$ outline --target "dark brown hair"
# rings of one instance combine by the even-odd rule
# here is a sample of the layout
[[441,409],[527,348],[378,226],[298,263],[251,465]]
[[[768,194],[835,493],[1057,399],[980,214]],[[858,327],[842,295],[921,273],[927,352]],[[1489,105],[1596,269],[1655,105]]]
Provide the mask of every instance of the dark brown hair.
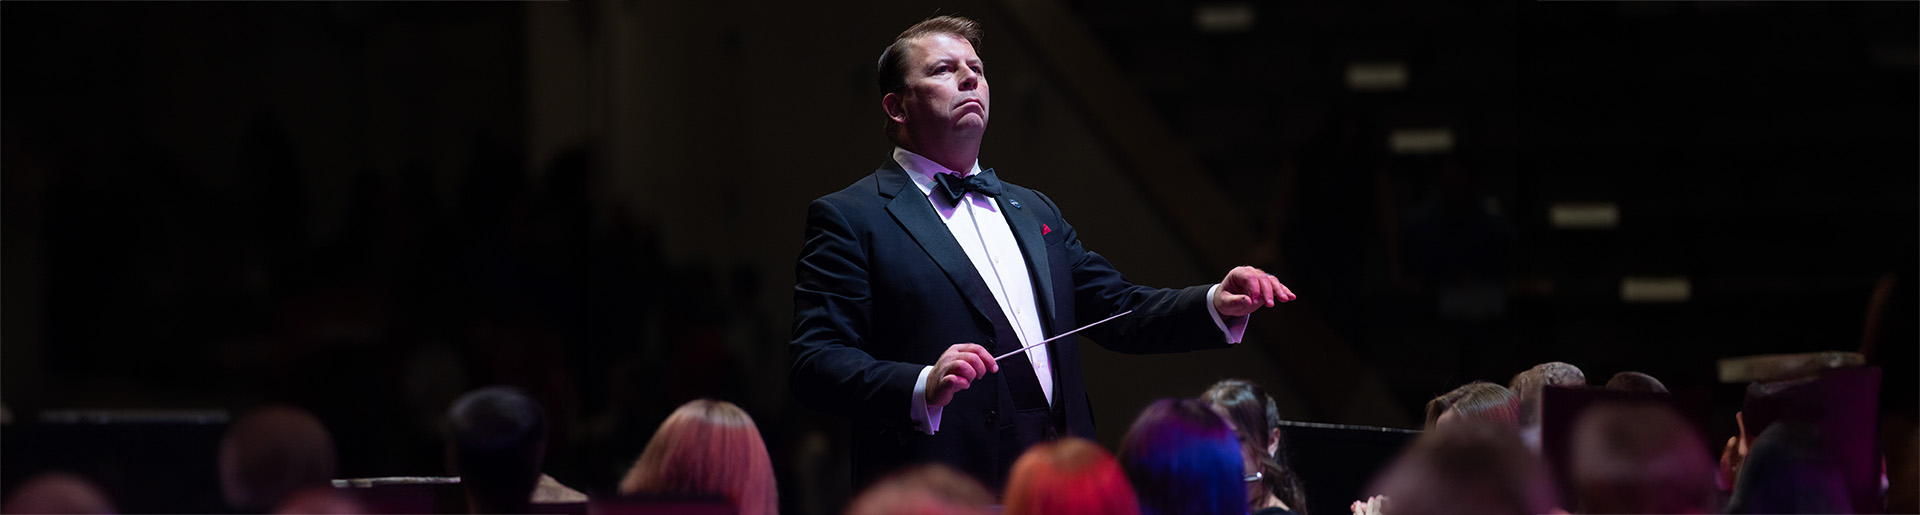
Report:
[[[1275,432],[1281,420],[1276,402],[1255,383],[1240,379],[1226,379],[1216,383],[1201,395],[1201,399],[1224,411],[1240,435],[1244,445],[1252,445],[1263,474],[1262,482],[1266,489],[1277,497],[1296,513],[1306,515],[1307,511],[1304,488],[1288,462],[1289,451],[1284,434]],[[1266,450],[1269,435],[1278,435],[1273,442],[1278,444],[1274,453],[1268,454]]]
[[1386,511],[1395,515],[1528,515],[1548,512],[1555,496],[1547,474],[1511,428],[1480,420],[1469,419],[1422,433],[1375,481],[1364,493],[1386,495],[1389,501]]
[[1624,371],[1616,374],[1606,383],[1605,388],[1612,390],[1632,392],[1655,393],[1669,393],[1668,389],[1657,379],[1650,375],[1635,371]]
[[[977,51],[982,43],[983,32],[976,21],[967,18],[955,16],[939,16],[927,19],[903,31],[881,54],[877,66],[877,83],[882,95],[900,93],[905,89],[907,68],[910,64],[909,47],[913,40],[927,36],[943,34],[965,38]],[[893,141],[899,128],[897,123],[888,117],[885,127],[887,137]]]

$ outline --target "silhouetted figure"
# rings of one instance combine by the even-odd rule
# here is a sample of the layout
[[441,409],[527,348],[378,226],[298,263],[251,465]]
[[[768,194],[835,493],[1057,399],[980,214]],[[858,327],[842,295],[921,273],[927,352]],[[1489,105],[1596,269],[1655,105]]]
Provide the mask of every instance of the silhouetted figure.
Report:
[[52,472],[38,475],[17,487],[9,494],[0,510],[6,513],[82,514],[112,514],[117,512],[110,498],[90,481],[78,475],[62,472]]
[[1592,405],[1580,415],[1573,430],[1570,471],[1577,511],[1584,513],[1709,513],[1714,511],[1717,493],[1714,481],[1714,468],[1705,445],[1690,425],[1672,408],[1663,404],[1613,402]]
[[1773,424],[1756,437],[1742,466],[1726,511],[1735,514],[1814,514],[1855,512],[1849,499],[1844,477],[1836,463],[1829,455],[1818,431],[1812,424],[1796,421],[1784,421]]
[[222,492],[230,507],[243,512],[265,512],[278,506],[296,492],[306,488],[329,485],[337,470],[337,460],[333,439],[319,419],[302,409],[290,406],[276,405],[253,410],[230,426],[220,445],[219,466]]
[[460,477],[472,513],[526,513],[538,479],[544,456],[547,427],[544,412],[539,404],[517,387],[493,386],[473,391],[455,400],[448,412],[452,466]]

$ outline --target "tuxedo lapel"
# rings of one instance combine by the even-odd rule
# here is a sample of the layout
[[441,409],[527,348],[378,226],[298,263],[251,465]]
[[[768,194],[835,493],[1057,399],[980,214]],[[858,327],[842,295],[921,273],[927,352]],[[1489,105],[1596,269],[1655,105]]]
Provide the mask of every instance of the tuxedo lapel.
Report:
[[[934,210],[928,199],[913,187],[904,170],[889,161],[889,167],[883,167],[879,172],[879,182],[883,193],[894,198],[885,206],[889,213],[941,269],[978,315],[997,327],[1012,327],[1001,314],[992,293],[950,231]],[[1017,347],[1017,340],[1010,343]]]
[[[1033,203],[1033,199],[1017,199],[1012,188],[1007,188],[1006,192],[997,198],[1001,212],[1005,214],[1028,265],[1029,275],[1036,279],[1037,292],[1036,300],[1045,318],[1050,320],[1057,316],[1053,303],[1054,297],[1048,258],[1042,232],[1042,225],[1035,217],[1032,212],[1020,206]],[[1051,324],[1041,324],[1047,328]]]

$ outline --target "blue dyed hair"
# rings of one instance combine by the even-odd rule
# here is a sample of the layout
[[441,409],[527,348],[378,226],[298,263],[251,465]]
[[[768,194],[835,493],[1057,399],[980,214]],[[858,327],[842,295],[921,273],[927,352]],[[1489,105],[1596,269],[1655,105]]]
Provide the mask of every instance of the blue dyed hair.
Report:
[[1181,515],[1198,514],[1241,515],[1246,513],[1246,487],[1242,479],[1243,467],[1239,445],[1233,429],[1220,414],[1200,400],[1168,398],[1157,401],[1143,410],[1121,443],[1118,459],[1138,494],[1142,515]]

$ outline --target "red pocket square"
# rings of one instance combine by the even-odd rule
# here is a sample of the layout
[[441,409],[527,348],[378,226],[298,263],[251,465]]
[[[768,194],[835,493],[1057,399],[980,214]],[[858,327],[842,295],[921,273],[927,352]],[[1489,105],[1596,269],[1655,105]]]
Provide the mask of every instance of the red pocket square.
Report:
[[1047,225],[1043,223],[1042,232],[1042,236],[1050,234],[1051,228]]

